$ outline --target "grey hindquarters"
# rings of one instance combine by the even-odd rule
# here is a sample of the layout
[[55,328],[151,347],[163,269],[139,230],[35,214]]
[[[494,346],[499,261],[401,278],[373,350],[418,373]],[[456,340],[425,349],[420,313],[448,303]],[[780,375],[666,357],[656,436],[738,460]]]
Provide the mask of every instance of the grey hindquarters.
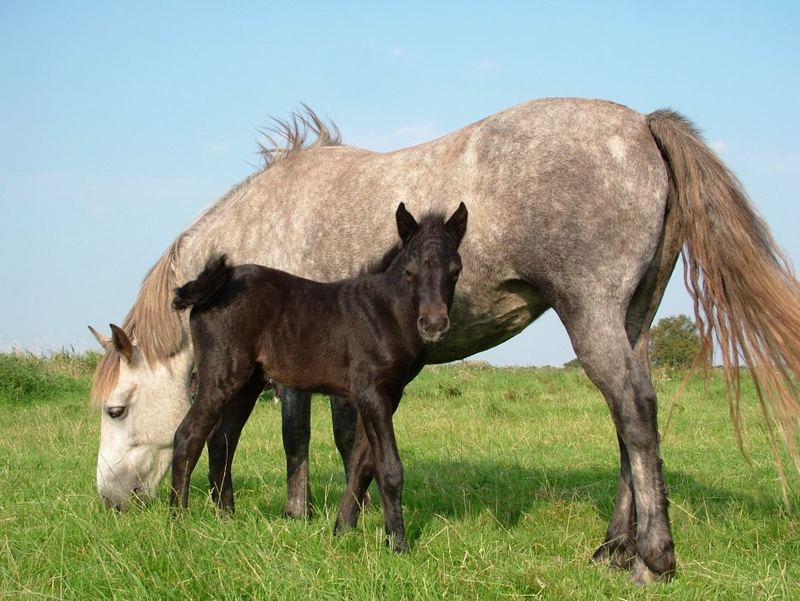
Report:
[[676,246],[673,241],[663,242],[668,184],[666,167],[642,116],[608,105],[610,116],[590,124],[584,116],[560,115],[562,129],[576,133],[546,150],[559,153],[550,159],[551,169],[542,169],[528,191],[530,202],[518,217],[527,229],[528,239],[513,250],[519,275],[547,300],[564,323],[578,358],[607,401],[618,435],[620,450],[620,476],[614,510],[605,541],[595,556],[626,567],[632,564],[634,580],[644,582],[673,575],[675,563],[659,449],[656,400],[643,348],[648,328],[675,260]]

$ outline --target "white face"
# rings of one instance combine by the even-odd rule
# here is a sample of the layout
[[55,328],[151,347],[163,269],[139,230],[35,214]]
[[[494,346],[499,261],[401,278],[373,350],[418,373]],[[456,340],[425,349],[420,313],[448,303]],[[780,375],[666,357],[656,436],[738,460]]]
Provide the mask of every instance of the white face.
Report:
[[188,380],[192,362],[191,350],[185,350],[169,359],[168,364],[151,367],[137,351],[133,361],[120,360],[119,380],[109,397],[103,401],[100,443],[97,467],[97,483],[98,491],[106,506],[121,510],[127,509],[133,496],[145,502],[155,497],[159,485],[170,465],[174,433],[189,408]]

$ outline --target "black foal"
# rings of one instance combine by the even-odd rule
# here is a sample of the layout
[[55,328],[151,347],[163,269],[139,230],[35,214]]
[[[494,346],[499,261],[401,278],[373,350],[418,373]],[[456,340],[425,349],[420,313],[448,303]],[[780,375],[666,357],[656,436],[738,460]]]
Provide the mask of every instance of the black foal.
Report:
[[199,381],[197,398],[174,435],[171,506],[187,508],[190,476],[206,441],[227,445],[224,455],[226,466],[211,465],[212,472],[223,473],[224,482],[212,482],[212,490],[220,507],[233,507],[229,466],[239,436],[227,437],[226,424],[241,411],[249,412],[267,377],[296,390],[328,393],[347,398],[358,409],[359,419],[347,490],[342,501],[336,526],[337,533],[356,523],[360,504],[373,475],[377,478],[383,506],[386,531],[398,552],[407,548],[401,506],[403,472],[391,419],[405,387],[425,365],[427,343],[436,342],[449,330],[449,312],[461,266],[458,248],[466,229],[468,211],[462,202],[447,222],[442,215],[428,215],[418,224],[401,202],[395,215],[402,245],[386,254],[383,271],[333,283],[319,283],[259,265],[229,266],[224,255],[211,259],[197,279],[177,289],[173,305],[178,311],[192,306],[190,326]]

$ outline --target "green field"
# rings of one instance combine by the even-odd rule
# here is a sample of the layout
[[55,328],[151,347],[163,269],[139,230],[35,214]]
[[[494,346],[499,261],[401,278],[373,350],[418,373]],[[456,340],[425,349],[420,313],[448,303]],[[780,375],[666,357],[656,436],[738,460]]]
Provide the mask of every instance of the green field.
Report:
[[94,479],[100,417],[86,402],[94,357],[59,354],[46,358],[0,354],[0,599],[246,599],[471,599],[800,599],[800,517],[797,475],[790,474],[793,510],[786,509],[764,432],[753,408],[747,418],[751,466],[734,445],[721,379],[693,380],[674,408],[667,432],[663,430],[681,375],[657,373],[666,478],[672,499],[670,511],[679,564],[678,578],[669,584],[637,589],[623,572],[590,565],[587,558],[601,541],[610,515],[617,474],[616,440],[605,403],[580,369],[501,369],[470,363],[427,369],[408,388],[395,420],[406,477],[404,509],[412,552],[398,557],[385,548],[380,508],[370,507],[355,530],[337,539],[330,535],[344,478],[332,439],[328,403],[321,397],[314,402],[311,466],[316,515],[306,522],[281,517],[285,493],[279,405],[260,401],[242,439],[233,470],[238,512],[232,519],[217,518],[207,494],[205,456],[194,473],[190,512],[176,522],[168,518],[166,485],[155,504],[120,514],[104,510],[96,495]]

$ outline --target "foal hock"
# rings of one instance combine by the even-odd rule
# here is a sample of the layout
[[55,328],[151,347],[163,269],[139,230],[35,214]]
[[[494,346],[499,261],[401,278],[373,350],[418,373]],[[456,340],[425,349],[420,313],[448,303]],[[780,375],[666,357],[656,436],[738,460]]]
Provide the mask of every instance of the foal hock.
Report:
[[463,202],[447,221],[440,215],[427,215],[418,223],[401,202],[396,213],[397,229],[403,245],[386,253],[383,271],[332,283],[320,283],[256,264],[231,266],[224,255],[211,258],[198,278],[176,289],[172,307],[180,311],[191,306],[190,328],[199,380],[197,399],[174,434],[171,505],[177,508],[187,508],[190,475],[207,440],[210,447],[224,446],[227,451],[209,463],[214,499],[222,508],[233,509],[230,468],[239,433],[229,438],[226,426],[239,412],[248,411],[268,378],[298,390],[335,394],[347,398],[359,411],[356,448],[361,450],[351,465],[351,477],[337,520],[337,532],[356,523],[359,503],[373,475],[377,478],[383,506],[386,531],[398,551],[407,549],[401,507],[403,473],[391,420],[405,387],[425,365],[427,344],[439,341],[449,329],[449,313],[462,263],[457,249],[465,233],[468,213]]

